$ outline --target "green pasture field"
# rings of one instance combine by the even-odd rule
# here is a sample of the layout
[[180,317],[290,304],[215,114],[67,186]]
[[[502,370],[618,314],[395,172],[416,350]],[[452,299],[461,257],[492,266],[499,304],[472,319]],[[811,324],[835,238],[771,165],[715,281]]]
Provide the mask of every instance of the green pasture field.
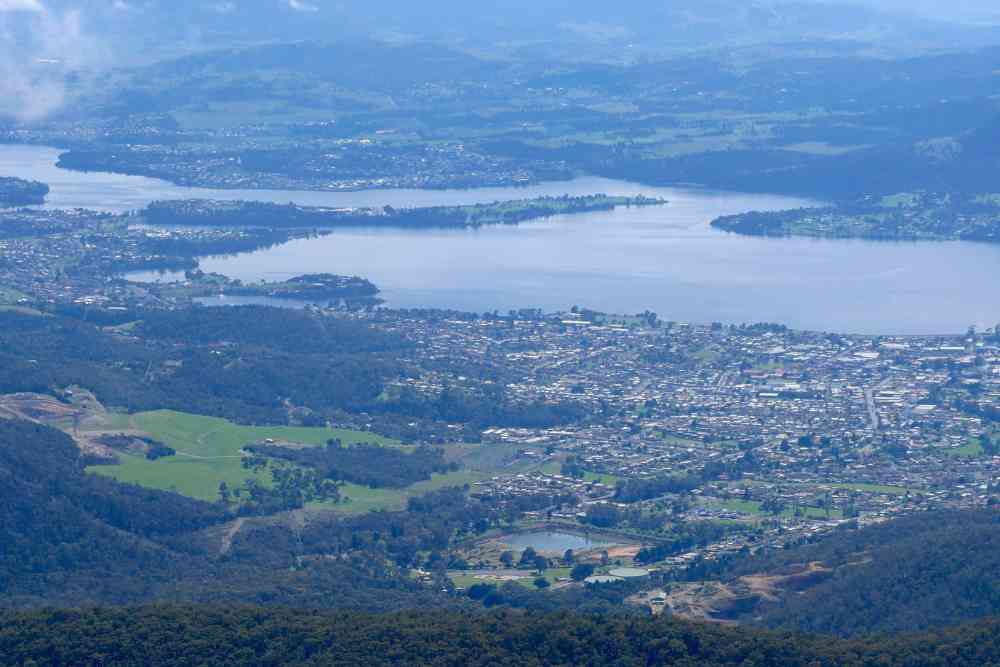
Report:
[[2,285],[0,285],[0,304],[14,304],[19,300],[26,297],[27,295],[15,289]]
[[347,514],[359,514],[372,511],[391,511],[405,509],[409,498],[447,487],[460,486],[487,478],[487,474],[466,470],[461,470],[448,473],[432,475],[432,479],[416,483],[404,489],[382,488],[375,489],[350,483],[341,487],[342,502],[338,504],[318,503],[311,506],[318,508],[330,509]]
[[[255,474],[243,468],[241,450],[245,445],[267,439],[323,446],[329,439],[339,438],[346,444],[372,442],[387,446],[399,446],[395,442],[371,433],[336,429],[295,427],[257,427],[243,426],[221,419],[171,411],[157,411],[133,415],[127,421],[123,418],[116,420],[116,426],[142,432],[176,450],[178,455],[151,461],[141,456],[119,455],[121,464],[112,466],[93,466],[90,471],[112,477],[120,481],[163,490],[169,490],[203,500],[217,500],[220,481],[235,489]],[[265,471],[256,476],[264,483],[270,482],[269,472]]]

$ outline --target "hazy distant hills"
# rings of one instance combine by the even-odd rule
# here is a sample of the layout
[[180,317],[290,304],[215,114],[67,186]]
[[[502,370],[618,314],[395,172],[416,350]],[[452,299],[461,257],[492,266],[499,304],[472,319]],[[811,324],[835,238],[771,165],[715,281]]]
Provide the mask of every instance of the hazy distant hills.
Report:
[[104,0],[44,0],[53,13],[82,7],[80,16],[86,29],[113,38],[120,57],[148,59],[159,55],[177,55],[187,50],[271,41],[343,39],[369,36],[399,40],[426,39],[447,41],[450,46],[489,52],[556,55],[574,58],[626,59],[651,54],[727,46],[805,40],[840,40],[881,41],[881,47],[903,51],[928,46],[953,46],[983,43],[994,32],[842,2],[763,0],[748,3],[741,0],[643,0],[614,4],[599,0],[508,0],[486,4],[446,0],[411,3],[398,0],[372,0],[364,3],[329,0],[259,0],[255,1],[137,0],[111,3]]

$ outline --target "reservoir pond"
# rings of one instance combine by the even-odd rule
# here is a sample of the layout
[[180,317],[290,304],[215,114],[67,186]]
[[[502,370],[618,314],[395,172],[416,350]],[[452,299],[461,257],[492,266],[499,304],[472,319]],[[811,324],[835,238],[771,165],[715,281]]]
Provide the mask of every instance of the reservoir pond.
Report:
[[546,531],[515,534],[501,537],[499,541],[517,550],[521,550],[530,547],[541,553],[562,555],[568,548],[578,553],[610,546],[615,543],[572,533],[555,531]]

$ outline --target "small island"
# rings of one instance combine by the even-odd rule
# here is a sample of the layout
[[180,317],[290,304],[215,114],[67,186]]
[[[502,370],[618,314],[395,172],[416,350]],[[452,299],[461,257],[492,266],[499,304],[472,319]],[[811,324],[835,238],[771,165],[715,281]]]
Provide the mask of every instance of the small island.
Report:
[[358,277],[342,276],[326,273],[297,276],[281,283],[264,283],[257,285],[244,285],[230,290],[230,294],[242,296],[267,296],[273,298],[318,302],[323,301],[344,301],[354,303],[373,303],[380,290],[369,280]]
[[10,177],[0,177],[0,208],[39,205],[43,204],[45,199],[49,192],[49,186],[43,183]]
[[604,195],[549,197],[464,206],[397,209],[389,206],[378,208],[324,208],[242,201],[226,202],[207,200],[184,200],[151,203],[140,215],[147,224],[162,226],[304,228],[328,228],[353,226],[415,228],[469,228],[500,224],[513,224],[560,215],[607,211],[620,207],[663,205],[666,200],[644,197],[615,197]]
[[750,236],[786,237],[791,236],[838,239],[853,238],[871,240],[951,240],[1000,242],[1000,194],[973,195],[922,192],[900,194],[825,207],[769,212],[752,212],[719,218],[710,223],[717,229]]
[[193,299],[223,295],[237,297],[262,297],[319,304],[331,304],[349,310],[365,309],[384,303],[378,296],[380,289],[369,280],[354,276],[344,276],[326,273],[297,276],[283,282],[246,283],[215,273],[206,273],[197,269],[185,271],[185,282],[165,286],[162,291],[172,296]]

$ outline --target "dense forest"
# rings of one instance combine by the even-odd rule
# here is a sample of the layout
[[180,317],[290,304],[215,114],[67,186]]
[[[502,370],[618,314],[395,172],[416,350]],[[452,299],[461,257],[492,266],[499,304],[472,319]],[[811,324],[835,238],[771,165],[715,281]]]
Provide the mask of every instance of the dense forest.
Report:
[[915,514],[858,530],[844,529],[814,544],[806,544],[714,565],[700,564],[693,568],[696,578],[711,574],[730,581],[744,575],[762,573],[779,575],[796,571],[809,562],[819,564],[822,569],[812,573],[801,589],[788,590],[777,604],[763,604],[752,614],[770,627],[852,636],[871,633],[925,630],[1000,613],[1000,514],[991,511],[955,512]]
[[127,599],[123,589],[134,588],[124,581],[140,570],[151,582],[178,570],[175,551],[191,548],[183,536],[231,518],[224,509],[176,495],[117,483],[104,478],[85,474],[76,444],[64,433],[30,423],[0,419],[0,523],[4,537],[4,547],[0,554],[0,587],[7,604],[35,598],[64,597],[71,599]]
[[381,392],[383,379],[403,373],[392,351],[406,343],[382,335],[364,325],[314,318],[306,313],[253,307],[201,309],[185,311],[132,313],[144,321],[136,330],[140,337],[111,333],[86,322],[64,317],[38,317],[9,312],[0,314],[0,392],[58,393],[73,384],[89,388],[104,404],[133,411],[168,408],[227,418],[243,423],[288,423],[289,415],[285,401],[319,410],[349,409],[370,404]]
[[433,473],[444,473],[458,468],[455,464],[446,463],[441,449],[423,446],[410,453],[374,444],[343,445],[340,441],[330,440],[326,447],[293,449],[279,446],[259,445],[249,446],[247,450],[262,456],[284,460],[316,469],[325,477],[332,480],[341,480],[376,488],[404,488],[417,482],[430,479]]
[[[57,394],[73,384],[92,390],[105,405],[133,411],[171,409],[226,418],[243,424],[287,424],[298,407],[319,424],[346,412],[368,411],[390,427],[398,421],[461,422],[480,429],[489,426],[547,426],[583,419],[587,413],[577,404],[516,403],[496,398],[446,390],[436,395],[404,394],[388,399],[383,396],[386,382],[418,373],[402,356],[413,344],[401,335],[386,333],[365,322],[319,316],[303,311],[256,306],[222,308],[196,308],[174,311],[142,310],[105,316],[99,311],[60,310],[61,316],[43,317],[0,311],[0,393],[31,392]],[[77,316],[105,324],[131,324],[131,328],[107,330]]]
[[43,183],[8,177],[0,177],[0,208],[43,204],[45,199],[49,192],[49,186]]
[[14,664],[51,665],[247,665],[386,665],[497,666],[501,665],[645,667],[675,665],[707,667],[834,667],[982,667],[1000,660],[1000,623],[991,621],[927,635],[847,641],[678,622],[673,620],[508,612],[469,614],[417,612],[380,616],[283,610],[279,609],[163,606],[159,607],[52,611],[6,616],[0,630],[0,653]]

